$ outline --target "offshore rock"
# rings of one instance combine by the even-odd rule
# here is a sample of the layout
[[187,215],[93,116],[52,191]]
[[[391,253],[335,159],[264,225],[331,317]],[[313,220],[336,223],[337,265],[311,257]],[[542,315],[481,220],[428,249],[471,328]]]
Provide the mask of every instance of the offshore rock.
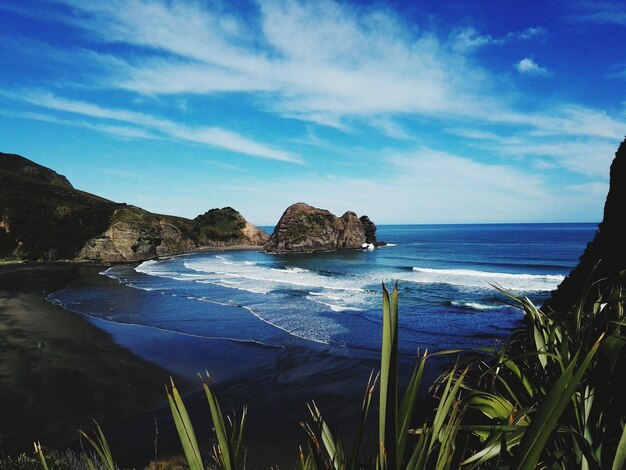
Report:
[[603,219],[593,240],[587,246],[577,265],[552,294],[543,306],[561,312],[565,312],[580,301],[585,291],[589,279],[595,280],[605,278],[610,282],[618,280],[621,271],[626,270],[626,224],[624,224],[624,209],[626,202],[626,139],[619,146],[610,169],[610,186],[604,208],[604,214]]
[[[269,241],[265,246],[266,251],[282,253],[287,252],[308,252],[350,249],[360,249],[364,243],[368,243],[366,228],[362,220],[353,212],[349,211],[338,217],[326,210],[317,208],[301,202],[292,205],[286,209],[275,228]],[[372,222],[374,229],[373,235],[375,241],[375,226]],[[368,227],[371,235],[371,226]]]

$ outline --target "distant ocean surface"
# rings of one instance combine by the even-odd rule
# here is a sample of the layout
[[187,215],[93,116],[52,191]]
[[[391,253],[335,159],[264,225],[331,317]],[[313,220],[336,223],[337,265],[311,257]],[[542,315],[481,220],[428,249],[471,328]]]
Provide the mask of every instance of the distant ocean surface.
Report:
[[51,295],[49,299],[69,309],[109,322],[128,324],[199,338],[217,338],[268,346],[308,348],[351,357],[375,357],[380,346],[381,324],[381,281],[391,287],[398,281],[400,312],[400,351],[406,361],[413,357],[417,349],[471,348],[489,345],[519,325],[522,313],[505,303],[507,299],[491,285],[497,285],[516,295],[523,295],[540,304],[573,268],[597,229],[597,224],[499,224],[495,225],[379,225],[378,238],[389,244],[373,251],[363,250],[327,253],[278,255],[252,251],[203,253],[141,263],[137,266],[121,265],[106,270],[102,274],[119,282],[114,290],[104,285],[90,287],[72,285]]

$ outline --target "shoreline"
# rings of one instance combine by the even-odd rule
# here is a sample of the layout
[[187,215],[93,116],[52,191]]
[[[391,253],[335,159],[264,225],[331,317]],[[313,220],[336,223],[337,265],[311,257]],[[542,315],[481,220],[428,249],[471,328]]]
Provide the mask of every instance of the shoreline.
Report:
[[80,267],[110,267],[115,265],[134,264],[141,263],[147,261],[168,259],[179,256],[188,256],[201,253],[212,252],[249,251],[263,251],[263,245],[229,245],[225,246],[205,246],[192,251],[176,253],[135,260],[113,261],[82,260],[76,259],[71,260],[66,259],[50,261],[28,260],[12,260],[4,261],[0,260],[0,278],[6,270],[21,266],[43,267],[56,266],[62,266],[66,265]]
[[[126,290],[114,280],[99,274],[106,265],[58,263],[25,263],[0,266],[0,417],[0,452],[11,454],[31,451],[33,441],[39,440],[45,446],[58,449],[77,448],[77,429],[91,430],[93,417],[102,425],[117,463],[123,466],[141,468],[154,458],[155,418],[158,422],[160,458],[183,455],[163,389],[176,367],[171,362],[190,366],[186,373],[178,367],[175,379],[202,442],[209,442],[210,421],[209,408],[199,382],[195,380],[194,356],[206,358],[206,369],[211,371],[225,414],[247,405],[250,411],[247,430],[248,460],[254,468],[293,467],[299,445],[306,440],[299,422],[310,419],[305,405],[314,399],[346,437],[351,435],[367,380],[375,362],[335,356],[327,352],[296,348],[273,348],[225,339],[187,338],[176,333],[136,327],[121,323],[108,323],[64,308],[45,299],[47,295],[68,286],[96,288],[104,283]],[[45,345],[37,349],[37,341]]]
[[[105,426],[140,415],[167,402],[163,387],[170,375],[165,369],[141,359],[114,341],[111,335],[91,324],[88,320],[46,300],[45,295],[63,288],[74,279],[80,276],[97,275],[100,266],[65,263],[21,263],[0,266],[0,417],[0,452],[11,454],[32,451],[32,441],[38,440],[48,447],[61,449],[74,445],[78,439],[77,429],[91,430],[93,418]],[[177,378],[182,389],[188,389],[188,383]]]

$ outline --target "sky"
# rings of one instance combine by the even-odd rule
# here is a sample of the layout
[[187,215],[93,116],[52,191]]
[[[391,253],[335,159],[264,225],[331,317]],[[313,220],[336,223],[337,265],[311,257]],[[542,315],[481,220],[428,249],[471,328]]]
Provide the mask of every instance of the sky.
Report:
[[76,188],[155,212],[192,218],[214,207],[232,206],[257,225],[274,225],[288,205],[300,201],[341,214],[348,210],[367,215],[377,224],[424,223],[593,222],[601,221],[611,160],[626,132],[626,1],[554,1],[317,1],[37,0],[0,2],[0,151],[20,154],[67,176]]

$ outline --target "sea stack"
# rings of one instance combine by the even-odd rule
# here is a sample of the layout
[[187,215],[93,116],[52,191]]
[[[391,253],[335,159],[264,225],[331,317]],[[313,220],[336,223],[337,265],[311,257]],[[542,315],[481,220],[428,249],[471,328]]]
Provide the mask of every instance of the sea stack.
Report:
[[606,278],[610,281],[620,276],[620,272],[626,270],[626,226],[624,222],[624,205],[626,201],[626,139],[619,146],[610,169],[610,186],[604,208],[604,217],[593,240],[588,244],[575,269],[568,275],[554,292],[544,306],[559,311],[568,311],[570,307],[580,301],[589,280],[595,280]]
[[361,249],[364,244],[376,243],[376,227],[366,215],[359,219],[355,213],[350,211],[345,212],[341,217],[337,217],[327,210],[316,208],[305,203],[299,202],[287,208],[277,224],[269,241],[265,246],[266,251],[279,253],[290,252],[309,252],[351,249]]

